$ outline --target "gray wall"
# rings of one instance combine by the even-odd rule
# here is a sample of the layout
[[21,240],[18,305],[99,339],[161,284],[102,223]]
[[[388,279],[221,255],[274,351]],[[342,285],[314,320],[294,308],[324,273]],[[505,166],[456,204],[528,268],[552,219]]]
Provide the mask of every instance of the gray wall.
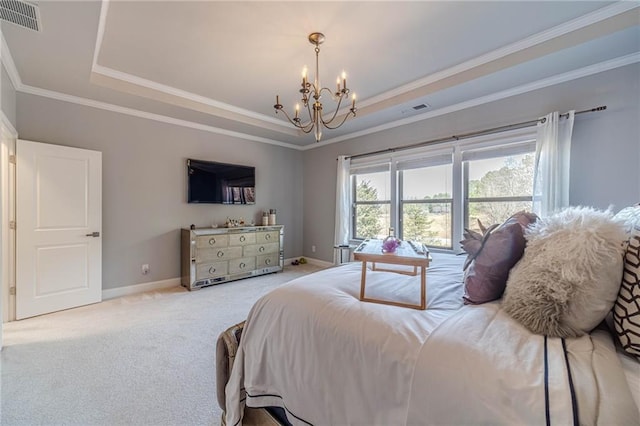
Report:
[[[607,106],[607,111],[580,115],[575,119],[571,157],[570,201],[572,205],[585,205],[603,209],[612,205],[616,211],[626,206],[640,201],[640,87],[640,66],[635,64],[465,110],[430,119],[377,134],[365,136],[346,142],[322,146],[304,152],[304,255],[328,261],[332,261],[335,210],[336,156],[363,153],[504,125],[531,120],[553,111],[565,112],[572,109],[580,110],[603,105]],[[317,253],[311,253],[311,245],[316,245]]]
[[[108,288],[179,277],[179,228],[191,225],[205,226],[214,221],[222,223],[227,216],[259,219],[259,211],[268,208],[278,209],[278,222],[285,225],[285,257],[306,256],[332,262],[333,257],[336,157],[341,154],[357,154],[533,119],[555,110],[584,109],[607,104],[606,112],[578,115],[574,128],[571,177],[571,204],[606,208],[611,205],[617,210],[640,200],[640,115],[639,84],[640,66],[636,64],[469,109],[341,143],[322,146],[304,152],[242,140],[19,93],[17,97],[17,128],[22,139],[93,149],[103,151],[103,288]],[[186,187],[184,161],[188,157],[254,165],[258,171],[257,205],[251,206],[188,205],[185,200]],[[139,271],[142,263],[151,264],[151,274],[143,277]]]
[[5,115],[14,127],[16,129],[16,91],[12,84],[4,65],[1,67],[1,76],[0,74],[1,82],[1,94],[0,107]]
[[[210,226],[212,222],[223,224],[227,217],[261,220],[261,210],[276,208],[278,223],[285,226],[285,257],[301,256],[302,252],[302,155],[300,151],[233,138],[26,94],[17,93],[17,128],[21,139],[102,151],[103,158],[103,289],[180,277],[180,260],[179,229],[194,224],[199,227]],[[186,199],[186,158],[194,158],[256,166],[256,205],[240,206],[187,204]],[[150,264],[150,275],[142,275],[140,266],[145,263]]]

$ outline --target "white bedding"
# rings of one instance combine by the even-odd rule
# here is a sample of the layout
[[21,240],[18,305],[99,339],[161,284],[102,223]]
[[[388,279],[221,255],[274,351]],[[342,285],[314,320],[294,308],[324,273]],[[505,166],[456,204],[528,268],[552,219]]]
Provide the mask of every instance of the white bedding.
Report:
[[[254,305],[248,317],[226,392],[226,425],[240,424],[244,407],[277,406],[284,408],[291,424],[360,424],[375,425],[440,424],[545,424],[571,424],[574,416],[562,340],[547,339],[548,373],[547,400],[545,396],[544,337],[531,334],[502,312],[498,302],[477,306],[462,306],[462,256],[433,254],[434,260],[427,273],[427,310],[423,311],[358,301],[361,265],[354,263],[323,271],[298,279],[267,294]],[[640,424],[639,416],[610,338],[606,332],[597,332],[579,339],[566,339],[567,356],[576,393],[576,410],[582,424]],[[367,297],[383,297],[413,303],[419,300],[419,278],[384,272],[369,272],[367,278]]]

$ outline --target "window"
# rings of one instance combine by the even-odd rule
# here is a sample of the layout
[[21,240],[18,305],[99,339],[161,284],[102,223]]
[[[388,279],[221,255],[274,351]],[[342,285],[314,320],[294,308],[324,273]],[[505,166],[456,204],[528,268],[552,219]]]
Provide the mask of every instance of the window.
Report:
[[351,239],[380,238],[387,237],[390,226],[395,229],[396,236],[402,239],[421,242],[431,248],[458,251],[464,228],[479,230],[477,219],[485,226],[502,222],[515,212],[522,210],[532,211],[533,174],[535,146],[535,129],[521,129],[511,132],[433,146],[414,149],[367,159],[353,159],[351,163],[352,207]]
[[399,235],[401,239],[420,242],[429,246],[452,249],[452,207],[453,203],[452,194],[452,174],[451,153],[442,160],[450,164],[441,164],[437,161],[430,161],[431,165],[426,164],[422,167],[405,169],[399,164],[398,178],[400,191],[399,195],[400,221]]
[[534,147],[530,142],[509,147],[477,152],[463,152],[464,186],[465,190],[464,205],[464,222],[465,228],[480,231],[478,220],[485,226],[503,222],[514,213],[523,210],[532,211],[533,193]]
[[353,235],[355,239],[375,238],[383,238],[387,236],[390,225],[390,208],[391,204],[390,191],[390,173],[387,166],[387,170],[382,171],[364,172],[352,176],[353,190],[353,231]]

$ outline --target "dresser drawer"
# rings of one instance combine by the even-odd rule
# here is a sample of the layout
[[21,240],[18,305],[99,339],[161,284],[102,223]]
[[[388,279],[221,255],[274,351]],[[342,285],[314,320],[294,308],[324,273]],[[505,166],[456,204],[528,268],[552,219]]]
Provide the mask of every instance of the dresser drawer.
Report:
[[278,243],[279,241],[279,235],[280,235],[279,231],[271,231],[267,232],[257,232],[256,235],[256,242],[259,243],[267,243],[274,242]]
[[256,257],[247,257],[245,258],[234,259],[229,261],[229,274],[234,274],[244,272],[250,272],[256,268]]
[[204,236],[200,236],[196,237],[196,247],[199,249],[215,247],[225,247],[229,245],[229,235],[206,235]]
[[206,278],[219,276],[227,274],[228,270],[228,262],[224,261],[225,262],[217,262],[198,264],[196,267],[196,279],[202,279]]
[[244,248],[244,256],[249,256],[264,255],[272,253],[277,253],[279,249],[279,244],[276,242],[272,243],[268,243],[246,246]]
[[268,255],[265,255],[257,256],[256,261],[256,268],[262,268],[267,267],[278,266],[279,264],[279,254],[272,254]]
[[200,263],[212,261],[219,261],[226,260],[234,258],[238,258],[242,256],[242,247],[225,247],[223,248],[212,248],[202,249],[197,251],[196,262]]
[[256,233],[242,233],[240,234],[229,234],[229,245],[234,246],[252,244],[256,243]]

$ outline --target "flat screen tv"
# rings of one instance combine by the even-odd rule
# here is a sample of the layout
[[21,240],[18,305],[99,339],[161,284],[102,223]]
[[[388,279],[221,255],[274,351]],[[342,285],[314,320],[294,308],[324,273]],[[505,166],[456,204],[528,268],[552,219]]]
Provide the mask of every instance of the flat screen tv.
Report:
[[242,204],[255,204],[255,167],[198,160],[194,159],[187,159],[188,203]]

